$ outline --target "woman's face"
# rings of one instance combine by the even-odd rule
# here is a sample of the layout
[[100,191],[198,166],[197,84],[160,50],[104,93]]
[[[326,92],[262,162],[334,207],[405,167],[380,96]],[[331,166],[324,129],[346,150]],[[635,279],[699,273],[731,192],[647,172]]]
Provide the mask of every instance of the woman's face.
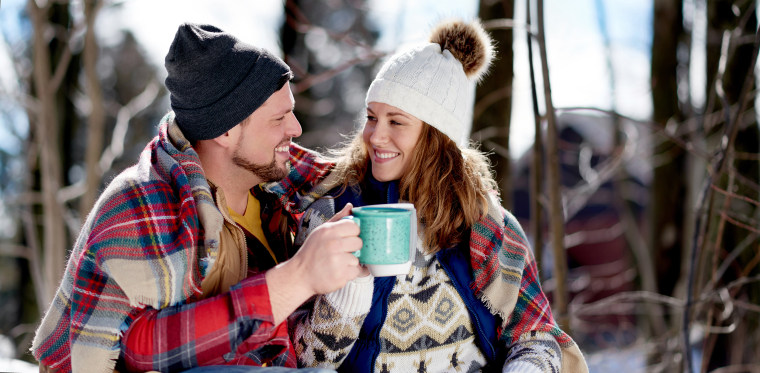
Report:
[[423,121],[393,106],[377,102],[370,102],[367,108],[367,120],[362,135],[363,140],[368,150],[372,166],[372,176],[379,181],[386,181],[399,180],[408,168],[423,127]]

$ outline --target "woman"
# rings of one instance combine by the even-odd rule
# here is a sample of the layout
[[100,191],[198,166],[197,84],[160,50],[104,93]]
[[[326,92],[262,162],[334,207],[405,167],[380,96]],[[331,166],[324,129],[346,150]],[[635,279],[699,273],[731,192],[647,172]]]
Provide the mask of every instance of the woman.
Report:
[[358,278],[339,291],[321,296],[291,318],[292,334],[300,365],[330,367],[353,372],[417,371],[422,372],[494,370],[508,372],[584,372],[588,370],[582,355],[572,339],[557,327],[536,275],[536,267],[522,229],[513,216],[501,208],[490,168],[483,153],[468,147],[467,139],[473,81],[481,79],[493,56],[491,41],[479,23],[444,22],[433,30],[430,43],[395,55],[385,63],[367,92],[367,120],[362,130],[338,155],[334,172],[312,195],[324,195],[303,215],[297,241],[349,203],[357,206],[404,201],[414,203],[419,221],[418,255],[407,276]]

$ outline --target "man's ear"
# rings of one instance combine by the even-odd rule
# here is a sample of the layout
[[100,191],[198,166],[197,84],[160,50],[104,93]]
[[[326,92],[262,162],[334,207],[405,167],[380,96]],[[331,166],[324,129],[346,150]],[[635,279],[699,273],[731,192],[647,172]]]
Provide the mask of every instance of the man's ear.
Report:
[[240,136],[240,127],[241,126],[237,125],[215,138],[210,140],[214,142],[219,146],[225,148],[232,148],[236,145],[238,141],[238,137]]

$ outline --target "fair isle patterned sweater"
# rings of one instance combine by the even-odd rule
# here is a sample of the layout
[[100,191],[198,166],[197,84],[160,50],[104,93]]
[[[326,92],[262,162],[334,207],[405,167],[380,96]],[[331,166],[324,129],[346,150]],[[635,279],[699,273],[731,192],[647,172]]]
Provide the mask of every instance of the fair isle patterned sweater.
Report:
[[[408,274],[396,276],[387,307],[387,315],[379,336],[380,350],[374,365],[374,372],[440,372],[444,371],[479,372],[487,361],[475,343],[475,335],[466,306],[434,255],[426,255],[420,252],[418,247],[417,256]],[[372,299],[373,279],[371,275],[366,278],[355,280],[351,286],[318,299],[311,317],[304,314],[294,336],[299,363],[303,365],[335,368],[353,347],[353,343],[332,343],[333,339],[348,341],[356,340]],[[552,340],[554,347],[555,365],[559,364],[558,345]],[[346,312],[342,310],[355,310],[360,312]]]
[[[487,362],[475,343],[473,324],[463,301],[435,256],[420,253],[421,242],[418,237],[418,256],[408,275],[397,276],[387,303],[387,310],[380,334],[380,350],[374,363],[374,372],[405,372],[478,371]],[[555,325],[543,293],[533,294],[539,288],[533,276],[535,268],[522,233],[516,236],[507,235],[520,227],[504,226],[497,241],[490,215],[473,227],[473,234],[470,239],[471,255],[475,257],[498,259],[500,269],[485,268],[473,272],[473,290],[492,312],[506,319],[499,340],[509,352],[502,372],[588,372],[583,356],[573,341]],[[371,275],[353,281],[338,291],[315,298],[313,304],[295,313],[291,319],[291,332],[300,365],[338,368],[356,343],[363,323],[372,306],[374,283]],[[333,199],[325,198],[315,202],[305,214],[296,240],[297,244],[312,230],[330,218],[337,211]],[[489,213],[517,224],[492,200]],[[514,277],[515,272],[506,266],[521,263],[522,279]],[[507,247],[495,252],[493,244],[499,241]],[[493,308],[511,303],[509,312]],[[512,288],[508,281],[516,281],[517,288]],[[508,278],[498,279],[506,273]]]
[[466,305],[458,294],[450,279],[434,255],[426,255],[419,251],[419,239],[416,259],[407,276],[397,276],[393,289],[389,297],[388,312],[379,337],[381,346],[374,368],[376,372],[398,372],[411,370],[421,372],[462,371],[460,372],[479,371],[487,362],[475,343],[475,336]]

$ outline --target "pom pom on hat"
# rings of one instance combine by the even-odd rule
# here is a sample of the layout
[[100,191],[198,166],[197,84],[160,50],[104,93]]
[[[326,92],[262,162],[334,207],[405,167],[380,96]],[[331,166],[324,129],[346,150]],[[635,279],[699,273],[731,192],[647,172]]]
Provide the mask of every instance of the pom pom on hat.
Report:
[[430,42],[439,44],[442,50],[447,50],[458,60],[462,63],[465,75],[469,78],[479,81],[484,76],[492,61],[494,52],[491,39],[477,20],[470,24],[459,21],[451,21],[442,23],[435,27],[431,33]]
[[466,23],[458,21],[445,21],[436,26],[431,33],[430,42],[396,54],[384,63],[368,91],[365,103],[381,102],[398,108],[414,116],[444,133],[461,147],[467,147],[471,125],[474,96],[473,87],[483,77],[491,63],[494,54],[492,41],[479,22]]

